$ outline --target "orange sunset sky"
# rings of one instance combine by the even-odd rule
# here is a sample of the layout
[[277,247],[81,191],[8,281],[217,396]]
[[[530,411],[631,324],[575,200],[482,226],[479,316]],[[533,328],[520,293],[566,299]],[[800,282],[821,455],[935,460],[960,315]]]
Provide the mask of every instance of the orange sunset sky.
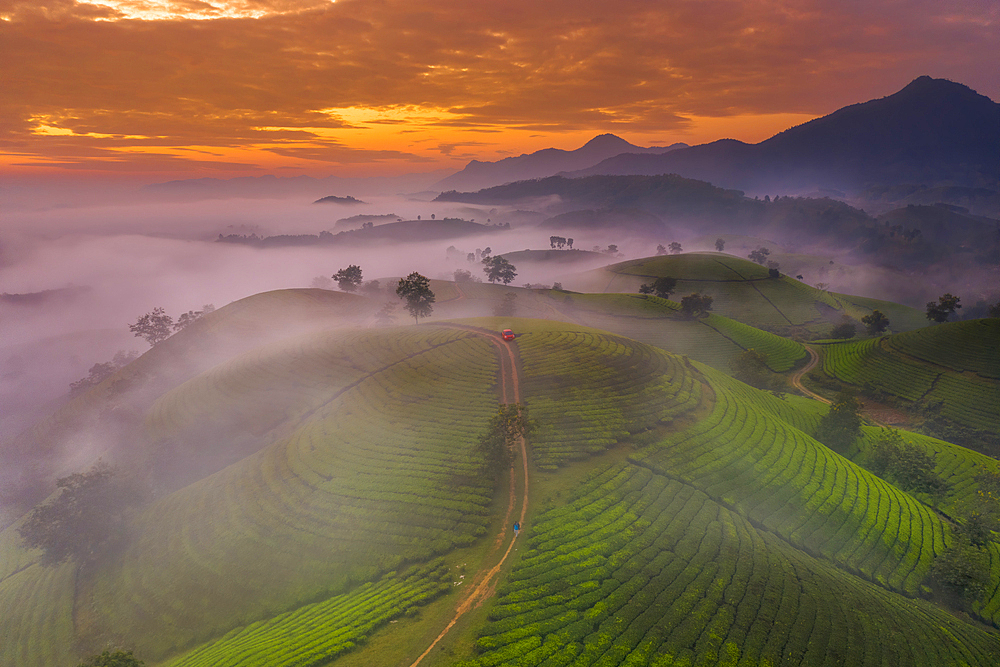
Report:
[[794,0],[787,2],[763,0],[493,0],[0,0],[0,177],[85,175],[148,180],[259,175],[377,175],[462,168],[470,159],[494,160],[547,147],[576,148],[598,133],[611,132],[639,145],[695,144],[730,137],[753,142],[846,105],[888,95],[923,74],[960,82],[995,100],[1000,99],[1000,4],[994,0]]

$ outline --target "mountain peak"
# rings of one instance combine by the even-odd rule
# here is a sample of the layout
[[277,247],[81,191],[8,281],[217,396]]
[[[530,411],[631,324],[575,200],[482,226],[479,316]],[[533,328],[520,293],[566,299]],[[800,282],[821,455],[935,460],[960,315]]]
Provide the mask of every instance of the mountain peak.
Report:
[[611,133],[605,133],[596,136],[587,142],[582,148],[605,148],[621,146],[622,147],[633,147],[629,142]]

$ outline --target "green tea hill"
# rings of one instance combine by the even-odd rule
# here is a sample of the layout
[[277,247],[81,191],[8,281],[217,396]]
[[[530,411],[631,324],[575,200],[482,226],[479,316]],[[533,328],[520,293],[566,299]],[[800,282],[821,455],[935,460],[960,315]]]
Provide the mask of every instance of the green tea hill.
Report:
[[[594,321],[639,320],[634,330],[649,336],[676,321],[676,303],[633,295],[580,295],[544,290],[518,290],[518,308],[564,314],[564,322],[503,316],[374,328],[333,327],[274,336],[160,386],[147,385],[130,442],[137,456],[116,455],[146,476],[154,497],[129,519],[128,542],[101,560],[46,566],[18,540],[17,522],[0,533],[0,665],[69,667],[108,644],[132,647],[147,664],[180,667],[411,664],[443,629],[462,596],[494,564],[493,549],[504,544],[511,557],[492,599],[468,615],[423,665],[718,665],[993,665],[1000,654],[1000,546],[988,541],[985,593],[955,616],[928,587],[933,565],[958,540],[953,523],[921,497],[906,492],[862,467],[874,429],[847,459],[812,438],[826,405],[799,396],[779,398],[741,383],[715,368],[623,334],[567,319],[585,314]],[[477,443],[509,382],[517,384],[534,426],[528,438],[528,477],[520,480],[521,461],[497,485],[484,474],[485,458]],[[1000,471],[997,461],[924,437],[918,444],[937,453],[938,471],[953,484],[944,507],[977,492],[973,477],[978,470]],[[794,364],[802,346],[720,316],[684,323],[705,338],[727,336],[773,347],[774,364]],[[182,356],[213,339],[207,317],[202,328],[182,331],[170,348],[155,348],[136,363]],[[508,486],[525,488],[529,511],[522,536],[513,541],[502,512]],[[509,288],[461,284],[441,309],[478,309]],[[83,397],[97,408],[117,399],[100,385]],[[327,297],[291,291],[265,297],[278,302]],[[516,340],[504,344],[494,334],[504,326],[516,330]]]
[[776,278],[770,277],[767,268],[750,261],[719,253],[688,253],[632,260],[564,278],[562,282],[569,289],[586,292],[637,292],[642,283],[650,283],[658,277],[672,277],[678,281],[675,297],[697,292],[713,296],[713,312],[762,329],[781,333],[825,337],[844,314],[858,320],[877,308],[888,316],[894,331],[903,331],[917,328],[927,324],[924,315],[915,309],[883,301],[828,292],[811,287],[785,275]]
[[995,433],[1000,430],[1000,319],[992,318],[941,324],[879,338],[824,345],[823,371],[830,376],[874,394],[896,397],[912,408],[943,416],[962,425]]

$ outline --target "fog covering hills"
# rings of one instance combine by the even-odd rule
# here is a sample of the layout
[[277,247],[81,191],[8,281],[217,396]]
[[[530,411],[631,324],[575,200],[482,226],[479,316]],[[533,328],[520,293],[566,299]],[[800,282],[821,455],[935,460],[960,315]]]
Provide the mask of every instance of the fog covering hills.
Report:
[[[635,148],[608,134],[575,151],[545,151],[466,169],[492,187],[439,194],[440,173],[378,179],[202,179],[155,185],[136,198],[111,204],[21,198],[0,233],[0,404],[0,667],[69,667],[109,645],[128,647],[157,667],[411,665],[463,607],[470,610],[421,664],[426,667],[566,664],[997,665],[1000,656],[1000,533],[988,522],[972,534],[1000,477],[998,318],[988,316],[1000,301],[1000,202],[985,151],[995,146],[995,104],[957,84],[921,78],[896,95],[842,110],[753,146],[722,144],[620,157]],[[19,537],[33,507],[57,497],[56,480],[91,469],[99,460],[113,466],[132,499],[113,538],[74,559],[52,564]],[[493,479],[483,441],[499,402],[523,401],[535,426],[512,469]],[[552,172],[592,160],[672,160],[688,151],[713,156],[716,182],[672,173],[572,176]],[[150,348],[127,325],[158,305],[175,315],[213,303],[219,306]],[[848,445],[830,440],[822,422],[844,387],[862,398],[860,431]],[[896,427],[915,470],[926,456],[941,485],[924,485],[879,463],[888,424]],[[400,278],[415,270],[428,276],[436,298],[432,315],[415,325],[394,292]],[[751,168],[776,179],[778,154],[808,176],[746,189],[723,180]],[[962,297],[963,307],[945,324],[930,324],[923,305],[947,291]],[[71,393],[69,383],[128,349],[141,355]],[[493,255],[517,265],[511,285],[484,283],[483,258]],[[356,294],[334,291],[331,274],[355,263],[366,277]],[[826,181],[822,153],[840,169],[866,174],[864,184]],[[889,318],[886,331],[868,336],[863,319],[878,310]],[[640,292],[663,277],[677,280],[668,298]],[[364,199],[354,206],[311,204],[318,196]],[[684,298],[711,296],[711,311],[687,310]],[[974,572],[955,589],[940,572]],[[751,350],[761,356],[750,374],[739,363]],[[515,541],[509,527],[520,511],[524,529]],[[847,326],[855,336],[830,340],[835,328]],[[800,196],[834,186],[857,191]],[[878,143],[867,167],[864,140]]]
[[833,113],[782,132],[756,145],[728,139],[658,155],[621,155],[567,175],[651,175],[672,173],[754,193],[799,192],[826,188],[854,193],[893,184],[940,185],[999,190],[1000,174],[1000,105],[959,83],[922,76],[891,96],[843,108]]

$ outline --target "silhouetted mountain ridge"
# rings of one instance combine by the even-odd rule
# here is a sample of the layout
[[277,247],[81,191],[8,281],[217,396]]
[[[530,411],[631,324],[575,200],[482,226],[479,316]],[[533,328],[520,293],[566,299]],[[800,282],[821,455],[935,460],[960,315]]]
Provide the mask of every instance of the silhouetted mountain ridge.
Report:
[[542,149],[533,153],[507,158],[494,162],[473,160],[461,171],[438,182],[435,187],[444,190],[477,190],[516,181],[547,177],[562,172],[587,168],[608,158],[626,153],[637,154],[659,154],[688,146],[684,144],[674,144],[668,147],[655,147],[645,148],[634,145],[615,135],[607,133],[595,137],[579,148],[571,151],[553,148]]
[[956,185],[1000,189],[1000,105],[959,83],[921,76],[894,95],[842,108],[828,115],[784,131],[756,145],[728,139],[657,155],[619,155],[568,176],[607,175],[650,175],[671,173],[753,192],[789,192],[823,187],[854,191],[877,184]]

